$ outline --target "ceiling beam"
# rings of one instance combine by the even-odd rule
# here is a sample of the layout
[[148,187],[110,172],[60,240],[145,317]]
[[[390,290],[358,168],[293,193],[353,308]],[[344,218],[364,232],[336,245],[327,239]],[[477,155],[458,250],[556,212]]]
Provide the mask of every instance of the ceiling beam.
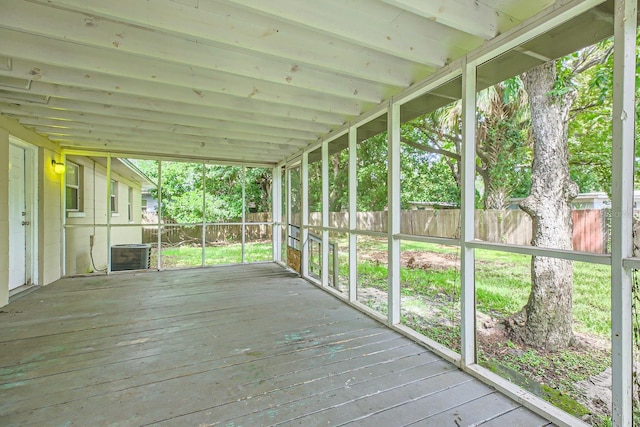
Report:
[[50,139],[60,144],[63,149],[111,152],[132,153],[137,153],[143,155],[148,158],[154,158],[155,156],[188,157],[215,158],[215,159],[242,162],[255,162],[259,160],[264,163],[275,163],[283,158],[281,152],[275,153],[266,152],[262,153],[258,156],[248,151],[233,151],[222,149],[217,150],[207,146],[203,147],[195,146],[181,146],[178,144],[159,144],[155,149],[151,150],[143,143],[130,140],[85,139],[80,141],[63,137]]
[[[334,38],[319,37],[292,24],[283,23],[276,28],[267,21],[221,2],[215,10],[204,10],[166,0],[157,0],[152,3],[123,0],[46,0],[46,4],[74,10],[97,18],[101,17],[143,27],[184,39],[237,51],[249,52],[258,58],[275,57],[296,65],[308,64],[319,69],[374,81],[394,80],[404,74],[402,87],[412,83],[414,70],[421,64],[372,50],[363,51],[362,46]],[[434,69],[423,65],[425,76]],[[37,0],[39,4],[45,0]]]
[[98,103],[108,106],[118,106],[130,108],[169,113],[178,112],[185,115],[240,122],[251,124],[256,122],[259,114],[261,123],[270,126],[312,131],[319,131],[323,133],[342,124],[344,119],[340,115],[326,114],[310,115],[308,112],[293,108],[275,108],[270,109],[265,105],[248,104],[247,109],[242,109],[237,105],[224,107],[236,107],[232,109],[207,105],[198,105],[182,102],[177,102],[166,99],[155,99],[119,93],[115,91],[99,91],[37,82],[33,82],[29,91],[13,91],[9,93],[0,89],[0,96],[20,100],[20,94],[39,95],[91,103]]
[[[314,2],[302,2],[294,0],[230,0],[235,3],[253,11],[259,11],[268,15],[271,19],[286,20],[312,29],[332,37],[338,37],[350,43],[361,45],[370,49],[433,67],[440,67],[446,64],[449,56],[446,46],[433,36],[434,32],[432,22],[426,22],[421,17],[419,25],[408,15],[402,16],[402,11],[384,4],[365,0],[355,0],[347,2],[340,0],[323,0],[321,6]],[[212,11],[219,7],[219,2],[203,0],[199,2],[199,8]],[[358,10],[359,19],[353,19],[352,10]],[[415,22],[402,22],[409,20]]]
[[0,112],[9,115],[21,118],[43,118],[70,124],[74,122],[87,123],[93,123],[111,126],[138,127],[147,129],[198,135],[202,133],[208,135],[211,131],[215,134],[224,133],[245,133],[255,138],[259,135],[279,137],[303,141],[314,141],[318,139],[318,135],[314,133],[296,130],[263,126],[259,124],[249,125],[242,123],[188,116],[177,114],[153,112],[119,107],[110,107],[97,104],[83,103],[55,98],[51,99],[50,104],[46,106],[37,104],[27,104],[19,105],[7,103],[11,100],[0,98]]
[[19,78],[26,78],[81,87],[93,87],[105,90],[114,90],[117,86],[120,91],[147,96],[166,92],[168,97],[180,87],[187,90],[187,100],[193,100],[195,92],[198,96],[195,101],[209,99],[216,103],[232,96],[321,111],[330,111],[343,114],[360,114],[364,104],[375,105],[381,101],[379,97],[367,100],[358,99],[353,93],[347,98],[338,97],[321,92],[320,88],[314,91],[292,87],[282,83],[277,84],[194,67],[188,64],[168,63],[113,51],[89,47],[0,28],[0,38],[3,42],[2,50],[5,55],[12,57],[12,70],[0,70],[3,75]]
[[[213,142],[206,143],[186,141],[173,141],[159,140],[151,144],[147,141],[134,136],[120,135],[112,135],[108,137],[61,135],[53,135],[48,138],[59,143],[65,147],[87,147],[92,146],[106,148],[116,144],[128,144],[133,147],[146,150],[151,154],[158,152],[166,153],[168,149],[175,150],[171,153],[190,154],[192,150],[203,149],[217,155],[233,156],[247,152],[248,157],[256,157],[255,153],[250,153],[245,149],[229,147],[229,146],[217,144]],[[260,157],[267,156],[278,156],[282,154],[282,150],[266,148],[259,151]]]
[[[27,93],[67,97],[60,92],[48,89],[54,88],[85,89],[93,92],[114,93],[146,99],[150,102],[157,100],[189,104],[196,107],[215,107],[241,111],[252,111],[275,116],[290,117],[330,124],[338,124],[342,122],[341,116],[345,115],[355,117],[360,114],[362,106],[335,103],[333,109],[330,101],[325,102],[321,95],[311,98],[299,97],[308,104],[304,106],[295,100],[295,96],[288,98],[289,104],[275,103],[253,98],[252,92],[242,97],[193,88],[176,86],[122,77],[117,77],[95,72],[87,73],[77,69],[59,67],[16,59],[12,70],[0,70],[0,76],[23,78],[36,77]],[[256,97],[259,92],[258,87],[253,87]],[[275,93],[268,96],[276,97],[280,96]],[[38,90],[37,86],[47,86]],[[281,98],[287,100],[284,93]]]
[[499,34],[498,23],[498,12],[477,0],[433,0],[429,1],[419,0],[381,0],[386,3],[411,12],[415,14],[453,28],[469,33],[486,40],[493,38]]
[[170,144],[192,144],[196,146],[215,146],[216,148],[228,148],[234,150],[254,149],[261,152],[271,150],[295,150],[301,147],[296,144],[291,144],[272,142],[258,142],[250,140],[238,140],[230,138],[212,137],[201,137],[189,135],[180,135],[154,131],[134,129],[119,129],[107,128],[103,129],[63,128],[41,125],[37,125],[32,128],[38,133],[48,135],[51,139],[55,136],[65,136],[80,140],[84,138],[116,139],[123,140],[146,141],[147,146],[151,149],[158,143],[163,142]]
[[324,93],[346,98],[353,97],[366,102],[381,98],[386,93],[390,93],[407,83],[407,79],[396,79],[392,76],[386,81],[375,84],[363,78],[348,77],[288,61],[280,61],[271,57],[258,58],[243,52],[239,52],[147,30],[133,26],[88,16],[84,14],[25,1],[14,1],[11,8],[6,8],[0,16],[0,26],[6,28],[89,46],[102,48],[110,51],[129,54],[161,61],[165,63],[186,64],[212,71],[223,72],[245,77],[316,91],[320,90]]
[[[117,129],[125,129],[130,133],[140,135],[146,135],[150,137],[153,135],[172,135],[177,139],[184,137],[217,138],[221,138],[220,133],[212,129],[210,130],[205,129],[170,126],[162,127],[163,124],[143,123],[132,121],[127,123],[122,119],[120,125],[117,125]],[[18,116],[9,114],[6,116],[17,119],[23,126],[46,129],[47,128],[49,132],[70,130],[78,130],[91,131],[95,133],[112,131],[116,125],[100,124],[93,122],[64,121],[38,117],[32,117]],[[263,143],[268,144],[281,144],[289,146],[304,147],[308,145],[311,141],[299,140],[265,135],[226,131],[223,137],[233,140],[254,141],[256,147]]]
[[63,151],[70,156],[91,156],[96,157],[109,155],[113,158],[142,159],[162,160],[168,162],[191,162],[204,163],[208,165],[218,165],[241,166],[260,168],[272,168],[280,162],[278,161],[273,161],[249,159],[238,161],[223,157],[217,157],[213,156],[209,153],[203,153],[199,152],[188,155],[173,154],[169,155],[165,154],[156,154],[151,158],[148,153],[130,149],[116,151],[97,148],[86,149],[66,147]]

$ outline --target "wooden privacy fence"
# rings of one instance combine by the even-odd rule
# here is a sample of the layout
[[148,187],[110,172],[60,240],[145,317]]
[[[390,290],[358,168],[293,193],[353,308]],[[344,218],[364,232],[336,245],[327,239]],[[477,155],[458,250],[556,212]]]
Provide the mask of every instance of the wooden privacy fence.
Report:
[[[495,243],[530,245],[532,237],[532,222],[530,217],[522,210],[475,210],[475,237],[479,240]],[[460,209],[436,209],[434,210],[405,210],[401,212],[401,234],[453,238],[460,238]],[[598,209],[572,210],[574,226],[573,241],[573,250],[595,253],[607,253],[609,235],[607,215],[610,211]],[[383,232],[387,232],[388,212],[381,211],[377,212],[357,212],[357,229]],[[329,223],[330,227],[348,228],[348,213],[329,213]],[[313,226],[321,226],[321,213],[310,213],[309,223]]]
[[[162,238],[162,243],[170,246],[187,244],[200,245],[202,241],[202,225],[194,225],[182,226],[167,222],[163,224],[161,228]],[[219,225],[207,225],[205,229],[205,241],[207,245],[212,245],[224,243],[238,243],[242,241],[242,224],[221,224]],[[263,223],[271,221],[271,213],[251,213],[246,215],[245,232],[245,240],[249,242],[271,239],[272,232],[271,225]],[[158,226],[153,224],[143,224],[143,243],[156,244],[158,239]]]
[[[476,210],[475,221],[476,239],[488,242],[523,245],[529,245],[532,237],[532,226],[530,217],[521,210]],[[401,234],[455,238],[459,238],[460,216],[460,209],[437,209],[435,210],[405,210],[401,212]],[[574,250],[595,253],[607,253],[609,236],[607,215],[609,210],[576,210],[572,211],[574,226],[573,244]],[[189,243],[200,244],[202,237],[202,226],[180,226],[165,224],[162,229],[162,241],[170,245]],[[242,238],[242,224],[230,224],[228,225],[207,225],[205,234],[206,244],[217,244],[227,242],[240,242]],[[246,215],[246,241],[271,239],[271,225],[251,223],[271,222],[271,213],[252,213]],[[357,212],[357,229],[370,231],[387,232],[388,211],[377,212]],[[348,212],[339,212],[329,214],[329,227],[348,229]],[[153,225],[143,226],[143,243],[156,243],[158,228]],[[321,226],[321,213],[314,212],[309,214],[309,226]],[[300,224],[300,215],[293,215],[291,223]]]

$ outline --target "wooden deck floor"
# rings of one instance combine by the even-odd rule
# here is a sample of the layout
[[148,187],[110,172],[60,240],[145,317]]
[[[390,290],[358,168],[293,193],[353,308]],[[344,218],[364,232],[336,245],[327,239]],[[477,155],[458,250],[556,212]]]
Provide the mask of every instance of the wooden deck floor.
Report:
[[416,344],[272,263],[219,268],[65,279],[23,297],[0,309],[0,425],[7,426],[251,426],[274,425],[328,426],[352,425],[357,426],[543,426],[549,423]]

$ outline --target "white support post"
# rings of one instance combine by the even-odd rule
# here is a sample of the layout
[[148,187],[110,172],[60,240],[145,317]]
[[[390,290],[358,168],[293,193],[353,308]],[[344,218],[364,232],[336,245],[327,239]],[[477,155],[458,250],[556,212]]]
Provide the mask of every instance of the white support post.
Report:
[[280,167],[274,167],[272,170],[272,247],[273,262],[282,261],[281,257],[282,251],[282,235],[281,231],[282,227],[280,224],[282,219],[282,176]]
[[[63,278],[66,274],[66,227],[67,223],[66,206],[66,173],[61,174],[60,187],[60,203],[61,227],[60,234],[61,242],[60,267],[61,275]],[[61,162],[67,166],[66,155],[63,151],[61,159]],[[95,199],[95,192],[93,196]]]
[[[321,165],[322,169],[322,225],[323,229],[322,234],[322,276],[321,280],[322,286],[329,286],[329,231],[326,229],[329,225],[329,166],[328,143],[325,139],[322,144],[322,161]],[[336,277],[335,272],[334,273],[334,277]]]
[[300,239],[301,247],[301,273],[302,277],[308,277],[309,273],[308,265],[309,261],[308,257],[309,253],[308,237],[309,231],[308,227],[309,223],[309,202],[308,192],[309,188],[308,181],[309,176],[308,171],[308,150],[302,153],[301,171],[300,169],[301,177],[301,227]]
[[357,127],[351,127],[348,134],[349,156],[348,178],[349,190],[348,196],[349,198],[349,281],[349,301],[353,302],[357,300],[357,236],[354,232],[357,226],[357,133]]
[[107,274],[111,273],[111,252],[110,248],[111,244],[111,214],[112,216],[111,207],[111,196],[112,186],[111,181],[112,163],[111,154],[107,154],[107,167],[106,176],[107,174],[106,183],[107,188],[106,195],[106,207],[107,205],[106,213],[107,217],[106,220],[107,228],[106,239],[107,261]]
[[157,226],[157,269],[161,271],[162,263],[162,259],[161,261],[162,253],[162,206],[163,202],[162,195],[162,161],[158,161],[158,191]]
[[612,396],[613,402],[612,425],[617,426],[632,427],[632,380],[633,358],[632,313],[632,276],[630,270],[623,268],[623,259],[632,256],[633,232],[634,148],[635,114],[635,93],[637,6],[637,1],[615,0],[613,110],[612,175],[612,237],[611,246],[612,314]]
[[393,236],[400,234],[401,222],[400,187],[400,158],[401,154],[400,133],[400,105],[396,103],[390,103],[387,116],[388,134],[388,246],[388,321],[391,326],[400,323],[401,302],[400,297],[400,241]]
[[202,245],[201,258],[201,267],[205,268],[206,262],[206,230],[207,226],[206,203],[206,165],[203,161],[202,166],[202,220],[201,241]]
[[241,228],[242,232],[241,243],[241,262],[244,263],[246,262],[245,257],[245,246],[246,224],[246,167],[242,166],[241,172],[242,176],[242,223]]
[[[292,222],[292,206],[291,204],[292,200],[291,173],[291,169],[287,168],[286,171],[286,178],[287,198],[287,202],[286,209],[287,207],[286,218],[286,239],[285,243],[288,247],[289,243],[289,239],[291,230],[290,229]],[[286,262],[289,262],[288,258]]]
[[461,323],[461,362],[463,366],[468,366],[476,363],[475,298],[475,253],[473,248],[468,246],[467,243],[473,241],[475,236],[475,227],[474,223],[475,209],[475,150],[476,128],[476,66],[465,62],[463,66],[462,93],[462,111],[463,115],[462,130],[463,139],[462,150],[461,193]]

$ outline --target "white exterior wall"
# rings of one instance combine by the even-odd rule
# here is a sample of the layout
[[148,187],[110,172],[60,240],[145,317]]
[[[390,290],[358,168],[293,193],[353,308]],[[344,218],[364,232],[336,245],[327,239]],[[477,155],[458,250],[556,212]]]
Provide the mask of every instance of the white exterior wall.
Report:
[[[94,271],[90,255],[90,236],[94,235],[93,259],[95,264],[95,270],[106,270],[107,266],[108,245],[135,243],[141,243],[142,237],[142,228],[129,226],[123,227],[118,225],[141,224],[141,185],[112,172],[112,179],[118,183],[118,206],[117,213],[110,213],[109,202],[107,195],[107,171],[105,167],[89,158],[70,156],[66,161],[75,163],[81,167],[81,198],[83,202],[81,212],[66,212],[66,254],[65,275],[90,273]],[[133,188],[132,221],[128,216],[128,188]],[[107,214],[110,214],[111,234],[110,243],[107,238]]]
[[46,285],[57,280],[61,277],[61,231],[60,176],[55,174],[51,167],[51,159],[60,160],[60,150],[57,145],[41,136],[22,127],[14,120],[4,117],[0,117],[0,237],[0,292],[0,306],[7,305],[9,296],[8,287],[9,250],[8,231],[8,177],[9,135],[13,135],[23,141],[37,147],[37,191],[38,195],[37,210],[37,247],[32,248],[37,254],[37,280],[36,285]]
[[[54,143],[22,127],[14,120],[0,116],[0,307],[6,305],[9,300],[8,282],[9,278],[8,203],[8,181],[9,135],[13,135],[23,141],[37,147],[37,246],[32,249],[37,255],[37,270],[34,275],[37,279],[35,284],[46,285],[58,280],[62,275],[62,252],[63,248],[61,182],[64,177],[53,172],[51,165],[52,160],[61,161],[61,149]],[[65,274],[86,273],[93,270],[89,256],[89,235],[95,234],[94,259],[99,270],[107,267],[107,218],[108,206],[106,180],[106,168],[96,163],[95,198],[95,210],[94,208],[93,175],[93,163],[90,159],[79,157],[69,159],[83,167],[84,214],[65,218],[69,227],[67,232]],[[110,244],[140,243],[142,238],[141,227],[136,226],[118,227],[118,225],[141,224],[141,186],[114,173],[113,177],[118,183],[118,213],[111,216],[112,231]],[[128,216],[128,187],[133,188],[132,222]],[[88,225],[94,223],[94,214],[96,223],[105,225],[95,229],[95,233],[93,227],[70,227],[74,225]]]
[[61,266],[61,258],[62,244],[60,186],[62,176],[53,172],[50,166],[52,159],[60,160],[60,155],[48,149],[41,149],[38,163],[44,174],[40,175],[38,211],[39,215],[39,260],[41,267],[39,276],[43,285],[47,284],[59,279],[62,275]]

